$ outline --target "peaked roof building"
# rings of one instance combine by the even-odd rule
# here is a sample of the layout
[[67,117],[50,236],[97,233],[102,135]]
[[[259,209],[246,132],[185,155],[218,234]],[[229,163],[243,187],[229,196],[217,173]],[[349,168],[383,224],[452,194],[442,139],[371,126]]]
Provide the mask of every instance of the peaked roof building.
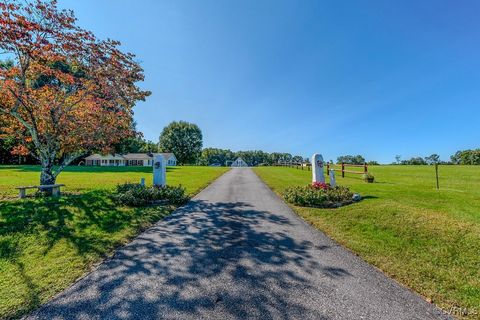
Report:
[[248,165],[243,159],[239,157],[240,158],[238,158],[234,161],[232,162],[231,167],[248,167]]

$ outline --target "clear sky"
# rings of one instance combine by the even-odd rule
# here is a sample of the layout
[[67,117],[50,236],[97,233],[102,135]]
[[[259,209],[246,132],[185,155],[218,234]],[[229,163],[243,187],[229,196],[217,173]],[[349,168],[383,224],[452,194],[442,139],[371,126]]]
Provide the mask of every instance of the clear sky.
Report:
[[401,1],[243,0],[239,1],[181,0],[60,0],[60,5],[74,10],[81,26],[94,32],[101,38],[109,37],[121,41],[125,50],[135,53],[145,70],[146,80],[141,86],[154,92],[146,102],[137,104],[135,117],[140,131],[149,139],[156,141],[163,127],[173,120],[184,120],[198,124],[204,133],[204,146],[239,150],[256,149],[286,152],[307,156],[319,151],[328,160],[343,154],[362,154],[369,160],[392,162],[397,153],[406,158],[437,153],[445,160],[458,149],[480,147],[480,1],[455,1],[429,0]]

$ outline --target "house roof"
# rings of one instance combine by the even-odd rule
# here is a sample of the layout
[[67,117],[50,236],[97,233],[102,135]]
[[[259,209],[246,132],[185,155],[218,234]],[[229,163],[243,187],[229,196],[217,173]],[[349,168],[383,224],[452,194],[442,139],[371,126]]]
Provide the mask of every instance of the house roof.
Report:
[[129,153],[122,156],[127,160],[134,160],[138,159],[143,160],[149,160],[153,157],[146,153]]
[[176,158],[174,154],[175,153],[154,153],[154,155],[160,155],[164,156],[166,160],[168,160],[173,157],[176,161]]
[[[106,159],[119,160],[149,160],[153,158],[153,157],[146,153],[129,153],[124,155],[116,154],[115,155],[109,154],[107,155],[93,154],[85,158],[85,160],[102,160]],[[164,156],[167,161],[173,157],[176,160],[175,154],[171,153],[155,153],[152,155],[160,155]]]
[[166,160],[168,160],[173,157],[174,158],[176,159],[174,154],[172,153],[153,153],[153,156],[146,153],[129,153],[122,156],[127,160],[132,160],[139,159],[148,160],[152,159],[154,155],[160,155],[164,156]]
[[122,155],[118,154],[111,154],[103,155],[97,154],[93,154],[85,158],[85,160],[106,160],[104,159],[111,160],[123,160],[124,158]]

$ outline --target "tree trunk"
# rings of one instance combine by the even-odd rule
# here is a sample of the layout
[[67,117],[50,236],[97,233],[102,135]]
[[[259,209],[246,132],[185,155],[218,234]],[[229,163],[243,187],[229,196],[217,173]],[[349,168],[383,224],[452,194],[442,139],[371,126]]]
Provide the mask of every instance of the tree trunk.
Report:
[[[61,171],[66,167],[74,160],[78,158],[85,153],[81,152],[76,152],[78,153],[73,153],[65,156],[61,164],[54,169],[54,163],[50,159],[56,158],[52,156],[48,157],[41,158],[42,170],[40,178],[40,185],[52,185],[56,183],[56,178]],[[52,188],[44,191],[47,194],[52,195]]]
[[[51,185],[55,184],[56,178],[56,177],[53,172],[53,165],[50,163],[42,163],[42,171],[40,177],[40,185]],[[43,192],[48,195],[51,195],[52,191],[52,189],[44,189]]]

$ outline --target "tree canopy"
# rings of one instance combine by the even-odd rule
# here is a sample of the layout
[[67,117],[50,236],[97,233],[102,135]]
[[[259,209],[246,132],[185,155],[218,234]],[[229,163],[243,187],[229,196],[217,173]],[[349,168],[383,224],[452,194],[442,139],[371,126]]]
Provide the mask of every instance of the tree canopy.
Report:
[[135,84],[144,79],[143,70],[134,60],[134,54],[124,53],[119,49],[120,42],[112,40],[98,40],[94,34],[77,26],[73,11],[60,10],[55,0],[11,1],[0,0],[0,51],[4,57],[0,66],[0,116],[7,125],[3,134],[11,136],[20,141],[17,152],[29,153],[39,160],[42,166],[41,184],[52,184],[63,168],[75,159],[89,151],[107,151],[124,137],[132,135],[133,107],[138,100],[144,100],[150,93],[141,89]]
[[203,142],[203,138],[201,130],[197,125],[183,121],[174,121],[164,128],[160,136],[159,143],[159,152],[169,152],[174,153],[179,164],[192,164],[196,163],[200,156],[202,151]]
[[463,150],[457,151],[453,156],[452,154],[451,159],[452,163],[456,164],[467,165],[480,165],[480,149],[476,149],[472,150],[468,149],[470,150]]

